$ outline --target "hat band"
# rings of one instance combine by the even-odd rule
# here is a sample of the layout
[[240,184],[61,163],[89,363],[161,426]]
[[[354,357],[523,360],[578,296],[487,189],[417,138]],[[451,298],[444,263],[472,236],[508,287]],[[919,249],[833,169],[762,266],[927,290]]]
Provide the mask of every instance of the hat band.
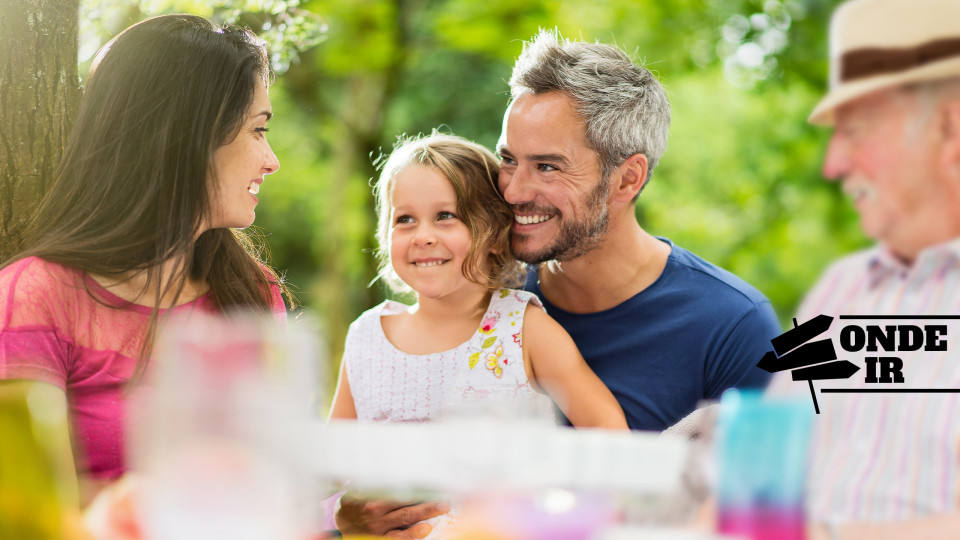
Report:
[[842,69],[840,79],[845,82],[876,75],[907,70],[947,58],[960,55],[960,38],[950,38],[932,41],[915,47],[905,48],[874,48],[853,50],[846,53],[841,57]]

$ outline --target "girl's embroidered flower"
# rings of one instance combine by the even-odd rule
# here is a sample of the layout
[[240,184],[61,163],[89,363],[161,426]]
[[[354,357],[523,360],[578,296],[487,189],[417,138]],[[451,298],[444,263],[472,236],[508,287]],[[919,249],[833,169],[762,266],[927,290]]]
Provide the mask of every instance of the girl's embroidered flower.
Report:
[[519,332],[512,334],[513,341],[518,344],[522,345],[522,332]]
[[486,368],[492,371],[497,378],[501,378],[503,370],[506,365],[506,360],[502,358],[503,354],[503,346],[501,345],[492,353],[487,355],[486,365],[485,363]]
[[499,320],[499,313],[496,313],[482,320],[480,327],[480,331],[485,334],[490,334],[493,330]]

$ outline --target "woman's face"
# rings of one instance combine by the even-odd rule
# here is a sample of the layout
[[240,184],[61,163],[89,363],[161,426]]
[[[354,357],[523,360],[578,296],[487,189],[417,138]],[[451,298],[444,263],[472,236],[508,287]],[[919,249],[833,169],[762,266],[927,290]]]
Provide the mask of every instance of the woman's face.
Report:
[[253,100],[247,111],[239,131],[233,139],[218,148],[214,155],[215,181],[211,214],[207,220],[205,229],[216,228],[244,228],[253,224],[255,217],[255,208],[258,202],[257,195],[266,175],[273,173],[279,168],[279,162],[266,139],[266,124],[272,115],[271,106],[265,85],[257,84]]

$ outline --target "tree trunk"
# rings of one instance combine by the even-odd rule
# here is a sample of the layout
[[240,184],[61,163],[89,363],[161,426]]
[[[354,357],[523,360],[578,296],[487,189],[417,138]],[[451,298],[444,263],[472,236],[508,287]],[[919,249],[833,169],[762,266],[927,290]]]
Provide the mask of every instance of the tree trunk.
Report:
[[77,61],[78,51],[79,0],[17,0],[0,2],[0,261],[6,260],[21,248],[23,226],[34,211],[50,183],[72,125],[80,95]]

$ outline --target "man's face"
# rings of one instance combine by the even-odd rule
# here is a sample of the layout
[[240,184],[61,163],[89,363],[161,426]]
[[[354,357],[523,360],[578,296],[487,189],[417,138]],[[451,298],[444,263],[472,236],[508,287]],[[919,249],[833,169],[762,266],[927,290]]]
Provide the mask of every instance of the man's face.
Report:
[[892,251],[911,261],[918,251],[937,240],[944,216],[950,215],[951,209],[943,206],[952,198],[946,196],[936,171],[935,132],[932,122],[923,117],[926,113],[919,103],[917,94],[899,90],[891,90],[872,94],[843,105],[836,111],[836,129],[830,141],[823,169],[825,178],[842,180],[844,192],[850,196],[860,216],[862,228],[866,235],[887,245]]
[[502,161],[498,187],[512,208],[515,218],[511,233],[513,252],[518,259],[533,264],[555,259],[562,261],[579,257],[597,246],[607,226],[609,185],[607,179],[602,179],[598,153],[587,146],[584,123],[575,115],[570,99],[560,92],[526,94],[515,100],[506,112],[498,148]]

